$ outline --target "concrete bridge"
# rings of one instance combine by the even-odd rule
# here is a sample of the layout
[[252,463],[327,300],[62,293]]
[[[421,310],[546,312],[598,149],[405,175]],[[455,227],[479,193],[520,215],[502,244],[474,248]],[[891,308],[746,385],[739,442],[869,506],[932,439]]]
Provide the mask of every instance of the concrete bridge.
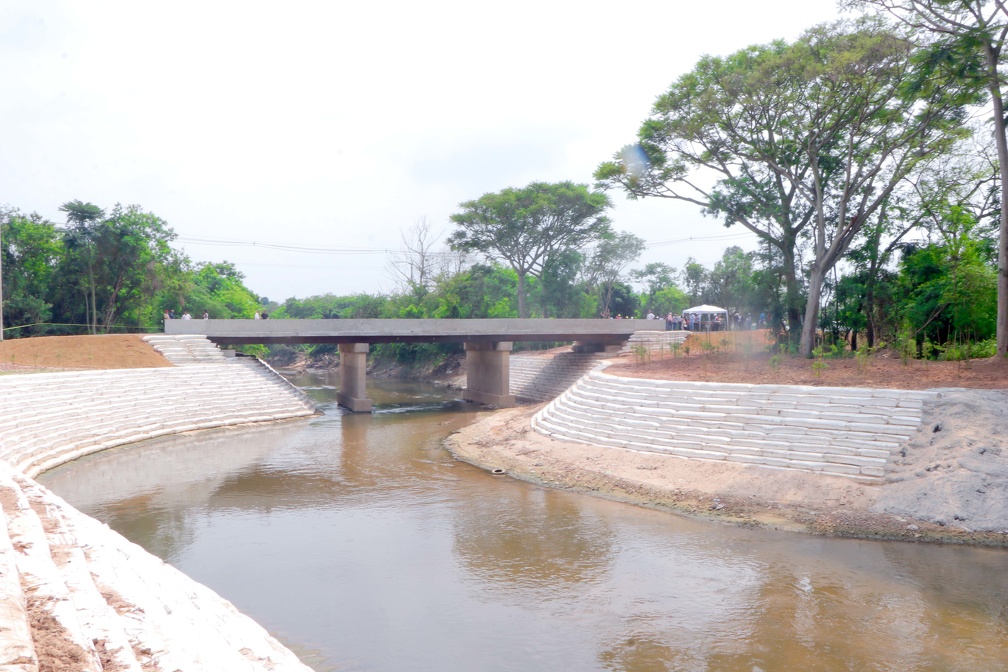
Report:
[[338,344],[340,352],[341,382],[337,397],[340,404],[356,412],[370,412],[373,403],[367,398],[365,380],[367,354],[372,343],[433,343],[462,342],[466,351],[467,383],[463,400],[503,407],[512,406],[516,400],[509,393],[509,356],[515,341],[574,341],[573,350],[581,352],[602,352],[608,346],[621,346],[634,331],[664,331],[664,320],[539,319],[400,319],[268,320],[192,320],[167,320],[164,333],[172,335],[201,335],[220,345],[325,343]]

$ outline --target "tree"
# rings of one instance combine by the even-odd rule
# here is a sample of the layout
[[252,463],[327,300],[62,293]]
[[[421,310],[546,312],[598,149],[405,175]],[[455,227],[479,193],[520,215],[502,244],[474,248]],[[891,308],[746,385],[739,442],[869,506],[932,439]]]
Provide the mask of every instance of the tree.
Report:
[[392,256],[390,270],[398,285],[418,301],[432,288],[434,280],[443,265],[434,249],[441,235],[433,232],[433,224],[425,217],[420,217],[410,229],[401,232],[402,248]]
[[180,307],[190,307],[195,314],[207,310],[215,319],[244,318],[251,318],[260,306],[260,298],[243,284],[244,276],[232,263],[225,261],[217,263],[203,263],[198,265],[192,275],[192,280],[188,296],[179,302]]
[[458,227],[448,239],[451,249],[478,252],[490,259],[502,259],[514,270],[518,279],[517,298],[519,317],[528,318],[526,278],[530,275],[540,279],[545,265],[554,254],[568,250],[578,250],[590,242],[601,238],[610,233],[610,220],[603,213],[612,205],[607,196],[599,192],[590,192],[586,186],[569,182],[553,183],[534,182],[523,188],[509,188],[497,193],[487,193],[477,200],[460,203],[462,211],[451,216],[451,221]]
[[67,214],[68,230],[64,242],[69,253],[86,272],[86,284],[80,284],[85,300],[85,315],[89,332],[93,334],[97,333],[97,291],[95,279],[95,257],[94,228],[104,215],[104,211],[96,205],[75,200],[63,204],[58,210]]
[[613,295],[626,267],[638,259],[645,248],[645,241],[636,235],[626,232],[621,232],[613,236],[602,240],[595,246],[587,266],[590,285],[598,289],[599,314],[603,317],[609,317],[611,313]]
[[648,307],[655,308],[655,298],[659,293],[668,288],[674,286],[674,279],[678,270],[662,262],[650,262],[641,269],[635,269],[630,272],[630,278],[635,282],[643,286],[642,302]]
[[[578,281],[586,262],[585,255],[577,250],[569,249],[554,254],[544,263],[539,285],[539,294],[540,312],[542,317],[581,318],[585,296],[582,285]],[[587,313],[591,314],[593,306],[587,305]]]
[[11,333],[16,336],[27,336],[44,333],[49,327],[38,324],[51,320],[52,306],[48,299],[53,274],[63,252],[59,234],[54,224],[45,220],[36,214],[25,215],[14,209],[0,209],[0,270],[2,274],[3,310],[6,320],[0,327],[25,326]]
[[151,313],[153,304],[151,300],[160,277],[159,269],[173,256],[169,242],[176,237],[165,221],[135,205],[124,208],[117,204],[108,218],[95,229],[96,281],[102,292],[98,299],[102,309],[103,327],[106,332],[124,316],[129,315],[128,321],[139,326],[144,322],[144,311]]
[[[729,226],[740,223],[780,251],[785,260],[786,306],[793,333],[800,304],[794,251],[800,234],[810,234],[813,256],[809,269],[800,343],[802,355],[811,356],[826,273],[841,259],[864,224],[877,214],[892,191],[925,157],[944,150],[958,135],[969,93],[946,82],[930,85],[912,77],[913,44],[874,18],[816,26],[791,45],[781,42],[745,49],[726,59],[706,58],[657,102],[651,119],[642,126],[639,145],[646,161],[642,167],[627,159],[627,152],[600,166],[595,175],[606,186],[621,185],[633,196],[654,195],[695,202]],[[712,187],[701,184],[707,173],[718,176]]]
[[[74,322],[85,321],[90,333],[97,333],[100,328],[107,332],[118,322],[125,320],[139,327],[148,326],[158,321],[154,298],[161,281],[177,256],[168,243],[176,236],[163,220],[137,206],[122,207],[118,204],[107,217],[103,210],[92,204],[73,200],[60,208],[68,214],[68,226],[64,231],[63,239],[66,250],[59,273],[64,283],[56,289],[54,304],[58,310]],[[85,299],[82,316],[76,292],[81,292]]]
[[708,272],[706,268],[692,257],[689,256],[681,274],[683,284],[690,302],[695,305],[703,302],[705,289],[708,283]]
[[753,254],[745,252],[739,246],[732,246],[725,250],[722,257],[708,274],[709,294],[715,304],[728,310],[730,314],[741,314],[743,310],[752,309],[755,295],[755,285],[753,279]]
[[[1005,117],[1003,88],[1005,80],[1002,61],[1005,40],[1008,35],[1008,7],[1003,0],[844,0],[842,4],[851,7],[873,6],[887,12],[911,28],[926,41],[929,50],[927,64],[932,72],[946,71],[966,84],[985,88],[990,97],[993,133],[996,145],[1000,187],[1000,200],[1002,204],[1008,203],[1008,121]],[[1002,206],[999,219],[996,329],[997,354],[1002,357],[1008,355],[1008,211]]]

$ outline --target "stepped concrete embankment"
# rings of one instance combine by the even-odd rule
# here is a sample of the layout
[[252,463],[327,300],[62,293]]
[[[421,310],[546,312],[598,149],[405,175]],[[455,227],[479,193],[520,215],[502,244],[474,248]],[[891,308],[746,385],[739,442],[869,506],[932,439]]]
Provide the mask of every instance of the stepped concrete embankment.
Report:
[[[545,401],[558,397],[612,353],[551,352],[547,353],[513,353],[510,359],[510,393],[518,399],[525,401]],[[623,353],[635,352],[668,353],[685,341],[690,332],[682,331],[639,331],[633,333],[625,345],[613,347]]]
[[609,375],[602,363],[550,402],[488,415],[450,437],[447,445],[458,459],[532,482],[739,524],[843,536],[1008,546],[1008,426],[1008,389],[937,388],[921,390],[678,381]]
[[736,462],[770,468],[808,471],[872,482],[882,482],[890,456],[907,443],[920,428],[924,403],[938,398],[938,392],[857,388],[828,388],[631,379],[604,374],[602,365],[590,372],[533,417],[532,426],[537,432],[564,440],[660,453],[683,458]]
[[9,375],[0,377],[0,502],[6,524],[0,526],[0,670],[35,672],[40,669],[93,670],[250,670],[308,670],[297,657],[227,601],[93,519],[82,514],[32,479],[44,470],[99,450],[186,431],[311,416],[316,411],[304,394],[256,359],[226,357],[206,339],[156,337],[149,339],[176,367]]

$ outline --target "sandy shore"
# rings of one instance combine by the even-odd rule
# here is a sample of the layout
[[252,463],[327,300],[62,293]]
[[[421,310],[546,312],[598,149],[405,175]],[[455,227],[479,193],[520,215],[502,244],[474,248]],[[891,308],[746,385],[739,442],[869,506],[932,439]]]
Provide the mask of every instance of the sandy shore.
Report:
[[885,484],[868,486],[848,479],[794,471],[780,471],[731,463],[687,460],[665,455],[563,442],[539,435],[531,429],[530,419],[541,405],[495,411],[448,438],[447,447],[459,459],[489,470],[502,468],[508,476],[550,487],[561,488],[725,523],[832,536],[1008,546],[1008,443],[1008,391],[947,389],[936,403],[925,409],[924,424],[902,453],[894,456]]

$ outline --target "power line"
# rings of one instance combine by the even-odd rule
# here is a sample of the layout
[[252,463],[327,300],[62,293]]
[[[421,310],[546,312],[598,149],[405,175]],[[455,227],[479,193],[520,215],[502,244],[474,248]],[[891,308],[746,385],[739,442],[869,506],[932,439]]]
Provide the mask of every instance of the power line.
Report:
[[[386,249],[368,248],[331,248],[303,245],[295,245],[256,241],[229,240],[180,236],[176,240],[199,245],[245,247],[254,247],[282,251],[329,255],[355,255],[396,254],[400,252]],[[750,232],[732,234],[724,234],[709,236],[692,236],[671,240],[648,242],[648,247],[660,247],[690,242],[726,240],[731,240],[745,238],[756,235]],[[452,254],[443,252],[430,252],[430,256],[444,256]]]
[[229,246],[242,247],[258,247],[268,249],[319,254],[386,254],[389,250],[382,249],[352,248],[327,248],[315,246],[299,245],[290,245],[257,241],[245,241],[197,238],[180,236],[176,240],[201,245]]
[[726,240],[746,238],[757,234],[750,232],[735,234],[725,234],[713,236],[694,236],[672,240],[647,243],[648,247],[658,247],[682,243],[686,242],[699,241]]

